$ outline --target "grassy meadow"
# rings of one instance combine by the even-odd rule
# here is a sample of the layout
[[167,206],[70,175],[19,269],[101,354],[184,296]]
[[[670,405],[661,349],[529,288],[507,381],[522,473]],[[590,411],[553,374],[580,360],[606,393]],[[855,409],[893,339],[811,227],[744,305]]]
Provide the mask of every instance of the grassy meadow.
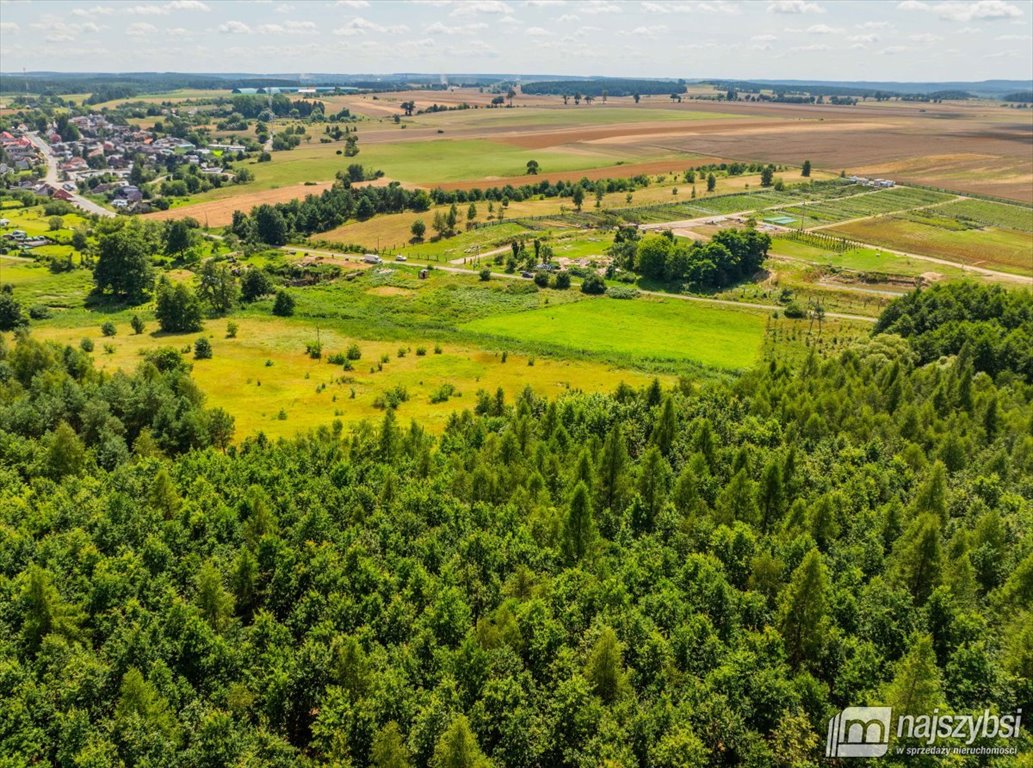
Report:
[[583,352],[621,355],[638,361],[691,362],[727,370],[747,368],[758,360],[764,336],[765,316],[748,311],[699,304],[685,300],[644,298],[628,301],[602,297],[528,312],[497,316],[468,322],[463,328],[489,337],[539,343],[551,348]]

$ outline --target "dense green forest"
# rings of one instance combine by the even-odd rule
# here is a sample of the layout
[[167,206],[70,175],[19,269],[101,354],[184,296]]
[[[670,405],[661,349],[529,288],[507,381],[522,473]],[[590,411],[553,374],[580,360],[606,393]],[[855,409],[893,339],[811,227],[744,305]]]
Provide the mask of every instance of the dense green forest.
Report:
[[[833,358],[777,359],[734,379],[544,400],[528,390],[514,401],[482,392],[474,410],[454,414],[440,438],[396,421],[395,412],[347,432],[337,423],[288,442],[238,435],[224,413],[207,409],[175,349],[150,356],[134,375],[101,375],[78,350],[39,343],[21,329],[0,351],[0,764],[78,766],[611,766],[615,767],[750,766],[797,768],[821,764],[827,719],[848,705],[886,704],[905,712],[1011,710],[1033,706],[1033,386],[1011,362],[981,361],[974,342],[930,357],[919,320],[930,308],[931,290],[892,307],[874,336]],[[960,758],[951,765],[1016,765],[1008,758]],[[881,765],[940,765],[939,758],[887,758]]]

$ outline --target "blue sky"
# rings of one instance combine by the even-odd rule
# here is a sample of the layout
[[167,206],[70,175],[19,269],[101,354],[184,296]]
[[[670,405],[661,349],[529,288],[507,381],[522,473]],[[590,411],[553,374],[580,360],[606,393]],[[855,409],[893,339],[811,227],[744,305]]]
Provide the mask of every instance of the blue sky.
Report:
[[435,73],[490,72],[584,75],[946,81],[1033,77],[1033,0],[576,0],[272,0],[265,2],[205,0],[0,0],[0,69],[79,71],[201,71],[381,73],[407,71]]

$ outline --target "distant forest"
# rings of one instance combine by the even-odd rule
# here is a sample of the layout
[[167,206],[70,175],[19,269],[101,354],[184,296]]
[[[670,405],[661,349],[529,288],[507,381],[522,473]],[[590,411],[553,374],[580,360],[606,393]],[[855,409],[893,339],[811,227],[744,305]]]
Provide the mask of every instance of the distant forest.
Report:
[[615,97],[639,95],[663,95],[673,93],[685,93],[685,80],[632,80],[620,78],[607,78],[605,79],[579,80],[560,80],[544,82],[534,82],[522,84],[521,89],[525,94],[546,95],[572,95],[576,93],[592,97],[611,96]]

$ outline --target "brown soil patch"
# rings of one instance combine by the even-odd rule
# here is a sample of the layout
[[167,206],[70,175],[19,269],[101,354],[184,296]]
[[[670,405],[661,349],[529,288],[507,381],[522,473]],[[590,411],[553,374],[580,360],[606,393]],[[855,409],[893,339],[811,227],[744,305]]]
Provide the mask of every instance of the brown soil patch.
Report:
[[378,286],[367,290],[366,293],[372,295],[386,297],[411,296],[414,294],[414,290],[393,286]]
[[320,182],[315,184],[297,184],[259,191],[241,193],[230,198],[199,203],[145,214],[144,218],[160,221],[191,217],[204,225],[215,227],[225,226],[231,223],[233,212],[237,210],[250,211],[253,206],[285,202],[312,194],[318,194],[332,186],[332,182]]

